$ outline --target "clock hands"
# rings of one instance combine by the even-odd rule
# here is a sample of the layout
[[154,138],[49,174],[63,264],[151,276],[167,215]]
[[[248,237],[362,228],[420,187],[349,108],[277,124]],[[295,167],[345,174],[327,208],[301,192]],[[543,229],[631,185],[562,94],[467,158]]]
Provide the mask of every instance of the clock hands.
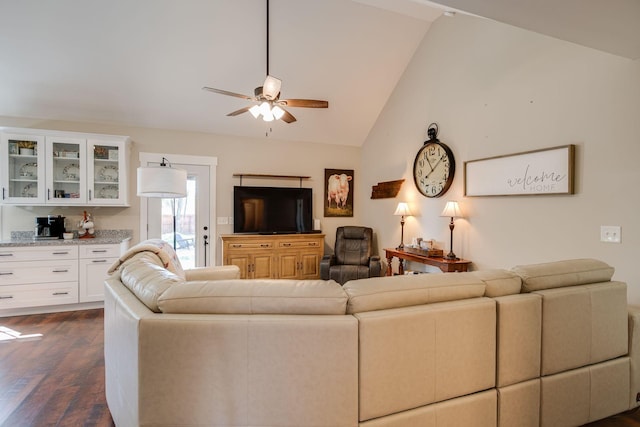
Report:
[[446,156],[446,153],[439,158],[434,167],[431,167],[431,165],[429,161],[428,160],[429,165],[431,168],[431,172],[430,172],[426,175],[425,179],[429,178],[429,177],[434,171],[440,163]]

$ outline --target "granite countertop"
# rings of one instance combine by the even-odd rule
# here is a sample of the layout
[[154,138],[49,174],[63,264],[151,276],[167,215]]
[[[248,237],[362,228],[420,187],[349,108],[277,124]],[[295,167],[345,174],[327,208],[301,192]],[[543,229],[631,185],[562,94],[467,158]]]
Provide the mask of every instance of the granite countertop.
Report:
[[113,244],[119,244],[132,238],[133,230],[96,230],[95,234],[95,238],[85,238],[81,239],[77,238],[77,233],[74,233],[74,239],[65,240],[63,239],[46,239],[42,240],[34,238],[34,233],[31,231],[23,231],[11,232],[11,240],[0,240],[0,247],[42,246],[62,245]]

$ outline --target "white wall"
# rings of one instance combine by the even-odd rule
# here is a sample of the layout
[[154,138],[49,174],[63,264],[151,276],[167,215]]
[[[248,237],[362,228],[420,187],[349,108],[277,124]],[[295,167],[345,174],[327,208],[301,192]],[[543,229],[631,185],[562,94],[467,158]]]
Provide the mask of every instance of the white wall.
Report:
[[[130,172],[131,181],[129,189],[131,208],[89,208],[94,215],[97,227],[104,229],[134,229],[134,243],[138,241],[139,231],[139,201],[136,195],[135,170],[139,165],[138,152],[160,152],[212,156],[218,158],[217,177],[217,212],[211,220],[211,226],[215,225],[215,216],[233,216],[233,185],[239,185],[239,179],[233,177],[233,173],[244,173],[311,176],[310,180],[303,181],[303,186],[312,188],[314,195],[314,217],[321,220],[327,249],[332,251],[335,239],[335,228],[341,225],[357,224],[361,208],[355,204],[353,218],[323,218],[324,194],[324,168],[355,169],[355,190],[359,191],[360,148],[356,147],[298,142],[277,141],[277,127],[268,138],[255,139],[179,131],[158,130],[120,126],[82,123],[46,121],[0,117],[0,125],[7,126],[126,135],[133,139]],[[8,239],[12,230],[33,230],[35,217],[54,213],[69,217],[72,224],[79,218],[84,208],[38,207],[34,208],[2,206],[0,212],[1,238]],[[269,180],[243,178],[243,185],[299,186],[299,180]],[[217,226],[216,235],[232,233],[232,225]],[[221,263],[220,239],[216,239],[216,265]],[[298,127],[304,123],[296,123]]]
[[[447,200],[458,200],[468,218],[457,221],[454,233],[454,250],[457,255],[472,260],[476,269],[509,268],[515,265],[589,256],[603,260],[616,268],[615,279],[628,282],[630,302],[640,304],[640,271],[635,264],[640,240],[640,224],[638,220],[640,171],[640,61],[632,61],[487,20],[458,15],[454,18],[441,17],[431,27],[363,147],[361,181],[364,188],[382,181],[406,179],[397,199],[372,200],[363,191],[360,204],[366,207],[362,220],[376,229],[380,248],[397,246],[400,239],[399,218],[392,215],[398,201],[408,201],[418,216],[408,218],[405,228],[405,244],[412,236],[435,237],[447,250],[449,246],[448,219],[439,216]],[[464,161],[567,144],[576,144],[576,195],[559,196],[463,198],[463,167]],[[457,169],[453,186],[441,199],[427,199],[416,191],[412,178],[413,159],[426,138],[427,124],[437,122],[440,128],[439,139],[451,147],[456,157]],[[600,243],[600,225],[618,225],[622,227],[622,244]]]

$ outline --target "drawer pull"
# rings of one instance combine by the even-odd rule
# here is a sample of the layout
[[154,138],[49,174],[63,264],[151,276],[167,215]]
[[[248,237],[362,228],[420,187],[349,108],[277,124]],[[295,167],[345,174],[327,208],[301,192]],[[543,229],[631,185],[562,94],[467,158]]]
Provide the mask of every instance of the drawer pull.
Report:
[[56,273],[66,273],[70,270],[66,269],[61,269],[63,270],[54,270],[51,272]]
[[68,255],[69,253],[68,251],[65,251],[61,252],[53,252],[53,255]]
[[260,248],[261,247],[265,248],[270,246],[269,244],[265,243],[264,244],[260,244]]
[[67,291],[65,292],[54,292],[53,294],[54,296],[63,295],[67,295],[70,293]]
[[283,243],[283,246],[288,247],[292,246],[291,245],[291,243]]
[[105,253],[108,251],[105,249],[101,249],[103,250],[92,250],[92,253]]
[[13,253],[0,253],[0,256],[4,257],[8,257],[13,256]]
[[232,244],[231,246],[234,248],[242,248],[242,244]]
[[7,296],[0,296],[0,300],[5,299],[11,299],[15,298],[11,295]]
[[15,273],[11,272],[0,272],[0,276],[5,276],[12,275]]
[[100,260],[92,260],[92,263],[104,263],[108,261],[106,259],[102,259]]

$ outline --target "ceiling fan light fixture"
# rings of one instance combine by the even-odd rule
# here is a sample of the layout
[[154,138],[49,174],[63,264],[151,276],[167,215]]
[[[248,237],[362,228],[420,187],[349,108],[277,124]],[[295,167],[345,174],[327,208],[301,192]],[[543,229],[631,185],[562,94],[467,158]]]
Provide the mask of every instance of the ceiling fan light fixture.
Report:
[[267,114],[263,114],[263,120],[266,122],[270,122],[274,120],[274,116],[270,110]]
[[255,105],[250,108],[249,107],[249,112],[251,113],[253,117],[257,119],[260,116],[261,112],[260,107],[257,105]]
[[271,106],[269,102],[265,101],[263,102],[262,102],[259,108],[260,110],[260,112],[263,116],[271,113]]
[[271,112],[276,120],[280,120],[283,116],[285,112],[283,109],[276,105],[272,108]]

